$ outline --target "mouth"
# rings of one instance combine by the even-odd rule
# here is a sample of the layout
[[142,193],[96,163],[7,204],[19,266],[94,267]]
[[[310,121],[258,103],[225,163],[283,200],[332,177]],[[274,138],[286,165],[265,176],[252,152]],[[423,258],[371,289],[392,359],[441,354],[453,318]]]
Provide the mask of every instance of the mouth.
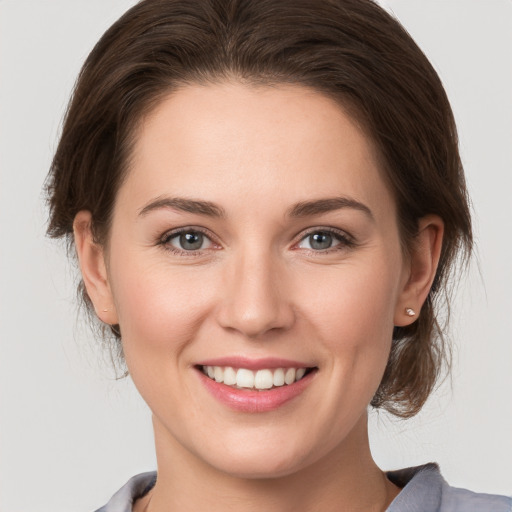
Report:
[[223,366],[199,365],[195,367],[211,380],[230,387],[234,389],[252,391],[268,391],[274,389],[286,387],[300,381],[318,368],[314,367],[296,367],[266,368],[255,370],[241,367]]
[[289,403],[295,403],[312,384],[319,369],[317,366],[307,366],[302,362],[271,357],[254,359],[235,356],[228,356],[198,362],[194,367],[204,387],[217,401],[238,413],[263,413],[277,410]]

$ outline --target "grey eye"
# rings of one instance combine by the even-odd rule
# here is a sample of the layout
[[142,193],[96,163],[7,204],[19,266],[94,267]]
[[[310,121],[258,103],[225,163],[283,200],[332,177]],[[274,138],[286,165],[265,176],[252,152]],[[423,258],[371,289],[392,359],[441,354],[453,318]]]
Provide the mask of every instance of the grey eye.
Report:
[[178,249],[186,251],[194,251],[204,249],[210,247],[211,241],[203,233],[195,231],[189,231],[176,234],[169,239],[169,244]]
[[333,234],[329,232],[325,231],[319,231],[311,233],[304,238],[299,244],[299,248],[312,249],[310,250],[320,251],[329,249],[341,243],[339,239]]
[[332,246],[333,238],[331,234],[325,233],[316,233],[309,236],[309,241],[311,248],[317,250],[321,250],[329,248]]

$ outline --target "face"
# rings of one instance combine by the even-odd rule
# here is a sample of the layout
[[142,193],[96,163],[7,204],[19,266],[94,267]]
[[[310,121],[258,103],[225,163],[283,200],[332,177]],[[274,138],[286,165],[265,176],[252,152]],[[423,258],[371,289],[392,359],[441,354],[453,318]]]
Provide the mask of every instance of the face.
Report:
[[298,86],[252,87],[235,84],[187,86],[162,102],[140,127],[128,176],[118,193],[106,261],[108,304],[96,305],[113,311],[107,321],[120,323],[126,360],[132,379],[153,412],[157,445],[230,474],[258,477],[289,474],[327,457],[345,455],[364,437],[367,406],[380,383],[390,350],[393,326],[401,323],[410,268],[401,251],[394,200],[383,179],[371,143],[336,103],[320,94]]

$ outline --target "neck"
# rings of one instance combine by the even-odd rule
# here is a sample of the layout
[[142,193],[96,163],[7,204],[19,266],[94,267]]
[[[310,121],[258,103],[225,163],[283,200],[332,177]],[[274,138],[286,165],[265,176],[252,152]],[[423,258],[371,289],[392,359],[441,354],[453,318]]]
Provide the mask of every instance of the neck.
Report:
[[141,511],[147,507],[148,512],[178,511],[183,512],[202,510],[229,512],[250,512],[264,510],[268,512],[284,512],[300,510],[306,512],[318,511],[327,512],[343,510],[373,512],[384,511],[399,491],[386,477],[373,460],[370,452],[365,416],[342,444],[317,461],[290,474],[271,478],[247,478],[231,475],[217,470],[192,454],[176,441],[155,418],[154,423],[158,465],[158,477],[156,485],[150,494],[135,504],[134,511]]

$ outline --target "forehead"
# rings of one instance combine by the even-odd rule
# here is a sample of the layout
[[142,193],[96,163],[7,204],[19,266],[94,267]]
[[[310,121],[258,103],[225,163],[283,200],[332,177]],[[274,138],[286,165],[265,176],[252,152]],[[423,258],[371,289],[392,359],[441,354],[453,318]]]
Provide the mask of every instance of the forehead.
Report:
[[251,86],[234,83],[186,86],[169,95],[142,122],[136,135],[129,173],[120,192],[142,202],[149,196],[169,194],[191,197],[206,195],[208,200],[224,202],[229,194],[255,201],[259,194],[273,197],[284,203],[310,200],[312,196],[327,197],[346,193],[361,201],[374,202],[389,194],[382,178],[372,142],[338,103],[316,91],[298,85]]

